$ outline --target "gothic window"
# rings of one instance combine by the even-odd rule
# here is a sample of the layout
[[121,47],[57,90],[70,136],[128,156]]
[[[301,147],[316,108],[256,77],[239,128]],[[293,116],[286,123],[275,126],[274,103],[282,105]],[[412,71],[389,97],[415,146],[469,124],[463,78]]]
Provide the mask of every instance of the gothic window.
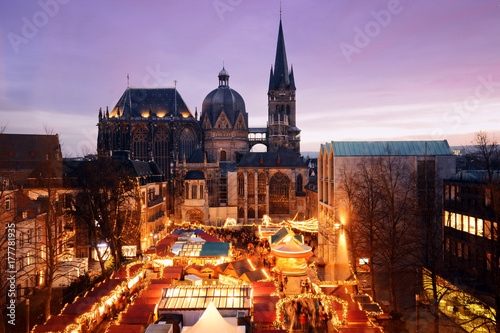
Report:
[[179,151],[180,155],[180,159],[184,159],[184,156],[187,160],[190,157],[193,152],[195,148],[195,135],[192,130],[186,128],[182,130],[180,137],[180,149]]
[[296,182],[296,191],[298,192],[302,192],[303,188],[303,179],[301,174],[300,173],[297,177]]
[[290,179],[284,174],[278,171],[270,180],[270,187],[269,191],[270,201],[269,205],[270,209],[270,214],[289,214],[289,189]]
[[132,141],[133,143],[133,148],[132,155],[133,159],[137,159],[139,160],[146,161],[149,159],[148,156],[148,147],[147,136],[148,132],[146,128],[142,127],[140,127],[134,132]]
[[255,191],[255,179],[254,172],[250,171],[249,173],[248,171],[248,186],[247,184],[248,197],[254,197]]
[[258,218],[261,219],[262,219],[266,212],[265,207],[266,206],[259,206],[258,209]]
[[194,185],[192,187],[192,199],[198,199],[198,186]]
[[222,150],[220,153],[220,161],[226,161],[227,157],[226,151]]
[[286,107],[286,113],[288,117],[290,114],[290,107],[288,104]]
[[168,129],[162,128],[156,132],[154,139],[153,153],[154,159],[160,169],[165,175],[167,174],[168,154],[169,154],[168,149],[168,144],[169,138],[167,130]]
[[250,219],[254,219],[255,217],[255,211],[253,207],[250,207],[248,210],[248,218]]
[[264,172],[260,172],[258,176],[258,202],[262,204],[264,204],[266,201],[266,176]]
[[203,199],[204,198],[203,185],[200,185],[200,199]]
[[243,207],[239,207],[238,210],[238,218],[239,218],[243,219],[244,217],[244,211]]
[[238,176],[238,180],[237,178],[238,184],[238,195],[239,197],[243,197],[244,195],[244,177],[242,173],[239,173]]
[[185,186],[185,199],[189,199],[189,183],[186,183]]

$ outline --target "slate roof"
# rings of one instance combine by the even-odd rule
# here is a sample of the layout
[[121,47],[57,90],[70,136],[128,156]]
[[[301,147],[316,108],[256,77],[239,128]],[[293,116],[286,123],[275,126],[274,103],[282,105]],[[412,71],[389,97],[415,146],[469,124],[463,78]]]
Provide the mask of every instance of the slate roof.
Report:
[[[233,89],[229,88],[228,81],[230,76],[224,68],[219,74],[219,83],[223,78],[223,84],[216,89],[212,90],[204,99],[202,105],[202,114],[199,120],[203,121],[207,117],[213,129],[222,112],[226,115],[228,120],[233,128],[240,114],[242,114],[246,127],[248,127],[248,112],[247,114],[244,100],[240,94]],[[222,71],[226,72],[221,77]]]
[[243,259],[241,260],[230,262],[231,265],[239,277],[241,277],[244,273],[249,272],[253,270],[253,268],[249,262],[248,259]]
[[293,67],[289,73],[288,68],[285,46],[282,24],[281,19],[280,20],[276,54],[274,68],[274,72],[271,67],[269,87],[269,90],[278,90],[279,88],[283,88],[295,90],[295,85],[293,71]]
[[[289,234],[290,234],[290,231],[284,227],[283,227],[276,232],[276,233],[271,236],[271,244],[277,244]],[[293,239],[294,237],[299,243],[303,243],[304,241],[303,236],[301,235],[293,235]]]
[[244,275],[246,275],[247,279],[251,282],[255,282],[266,279],[267,277],[263,271],[261,270],[258,270],[254,271],[250,271],[243,274]]
[[152,114],[160,117],[172,115],[176,117],[176,109],[177,111],[177,115],[186,118],[194,118],[178,91],[174,88],[133,88],[131,87],[126,89],[116,105],[110,113],[110,118],[118,115],[122,118],[133,117],[142,117],[149,114],[149,110],[151,109]]
[[333,141],[328,143],[322,144],[320,149],[322,153],[329,153],[330,149],[333,149],[333,155],[336,156],[426,156],[437,156],[439,155],[450,156],[454,155],[446,139],[441,141]]
[[202,245],[202,249],[200,253],[200,256],[213,257],[224,256],[228,256],[229,252],[229,242],[207,242]]
[[[449,179],[453,180],[468,181],[473,181],[484,182],[488,180],[488,174],[487,170],[463,170],[458,172],[455,175]],[[495,180],[499,180],[500,178],[500,170],[496,170],[493,174],[493,179]]]
[[199,170],[192,170],[187,172],[184,178],[184,180],[201,180],[205,179],[205,176],[203,172]]
[[[298,154],[291,149],[287,147],[281,146],[278,151],[274,152],[248,152],[243,156],[241,160],[236,166],[236,168],[268,168],[272,167],[276,168],[283,167],[281,168],[289,167],[298,168],[302,167],[306,168],[308,166],[306,164],[299,154]],[[278,156],[279,158],[279,164],[278,161]]]

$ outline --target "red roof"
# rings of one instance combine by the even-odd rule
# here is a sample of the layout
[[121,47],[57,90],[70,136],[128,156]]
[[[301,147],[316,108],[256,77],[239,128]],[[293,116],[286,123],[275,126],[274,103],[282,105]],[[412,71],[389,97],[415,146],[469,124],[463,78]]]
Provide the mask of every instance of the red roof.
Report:
[[273,293],[276,293],[277,291],[275,284],[271,281],[267,282],[254,282],[252,283],[253,289],[253,295],[256,296],[268,296]]
[[37,325],[33,332],[34,333],[57,332],[63,332],[66,328],[67,325]]
[[134,304],[154,304],[156,305],[161,297],[140,297],[135,300]]
[[47,322],[46,321],[46,325],[64,325],[68,326],[70,324],[76,324],[76,321],[79,316],[80,315],[59,315],[55,316],[51,316]]
[[276,317],[276,312],[274,311],[256,311],[253,316],[253,321],[256,323],[271,323],[275,321]]
[[168,279],[151,279],[150,281],[150,285],[153,284],[168,284],[170,283],[166,280]]
[[[360,310],[348,310],[347,313],[347,318],[346,318],[348,323],[368,323],[369,321],[367,316],[365,312]],[[343,314],[342,310],[337,310],[337,314],[339,318],[342,318]]]
[[141,293],[141,297],[147,297],[145,298],[156,297],[161,298],[162,294],[163,288],[159,289],[151,289],[147,288],[149,289],[145,290]]
[[206,233],[198,233],[196,236],[203,239],[208,242],[222,242],[218,238]]
[[132,324],[149,325],[152,321],[153,314],[150,312],[135,312],[133,313],[127,313],[123,314],[120,321],[119,320],[119,324],[123,325],[126,324]]
[[379,333],[384,332],[378,328],[374,327],[341,327],[343,328],[339,328],[339,332],[342,333]]
[[110,325],[108,329],[107,328],[107,333],[141,333],[145,330],[145,326],[143,325]]
[[156,305],[157,304],[148,304],[134,303],[133,305],[129,306],[126,313],[128,314],[131,313],[153,313],[155,309]]
[[76,303],[68,304],[63,311],[62,314],[67,315],[80,315],[90,311],[94,304],[92,303],[83,303],[79,302],[81,303]]
[[90,304],[92,305],[96,303],[101,301],[101,297],[78,297],[74,302],[73,304]]

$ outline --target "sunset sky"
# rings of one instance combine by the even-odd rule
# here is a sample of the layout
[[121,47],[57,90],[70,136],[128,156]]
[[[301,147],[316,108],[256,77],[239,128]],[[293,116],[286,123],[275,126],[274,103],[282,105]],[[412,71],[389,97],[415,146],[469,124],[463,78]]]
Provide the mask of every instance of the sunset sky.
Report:
[[[130,86],[139,87],[173,86],[176,79],[178,90],[192,112],[197,108],[200,114],[204,97],[218,85],[217,74],[224,64],[230,75],[229,85],[244,97],[251,127],[265,127],[267,118],[267,93],[270,67],[274,61],[280,15],[280,1],[220,0],[175,1],[171,0],[117,1],[40,0],[4,2],[0,7],[0,123],[7,133],[44,133],[46,126],[59,134],[65,156],[77,156],[96,150],[98,108],[113,108],[127,86],[127,72],[130,76]],[[319,144],[333,140],[373,140],[448,139],[451,145],[470,144],[471,134],[481,130],[493,133],[500,129],[500,0],[380,0],[360,1],[346,0],[326,1],[282,0],[282,19],[289,66],[293,65],[297,90],[297,125],[302,131],[301,151],[319,151]]]

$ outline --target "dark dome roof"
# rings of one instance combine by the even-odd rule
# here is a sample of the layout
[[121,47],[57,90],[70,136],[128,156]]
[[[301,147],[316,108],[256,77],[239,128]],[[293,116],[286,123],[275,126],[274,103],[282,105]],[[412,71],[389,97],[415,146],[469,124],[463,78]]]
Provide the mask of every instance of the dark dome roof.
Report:
[[244,118],[246,127],[248,127],[248,115],[246,112],[244,100],[240,94],[228,86],[229,73],[223,68],[219,74],[219,87],[208,94],[205,98],[202,105],[202,120],[206,113],[209,118],[211,125],[214,126],[221,112],[224,111],[230,123],[234,126],[240,113],[242,113]]

